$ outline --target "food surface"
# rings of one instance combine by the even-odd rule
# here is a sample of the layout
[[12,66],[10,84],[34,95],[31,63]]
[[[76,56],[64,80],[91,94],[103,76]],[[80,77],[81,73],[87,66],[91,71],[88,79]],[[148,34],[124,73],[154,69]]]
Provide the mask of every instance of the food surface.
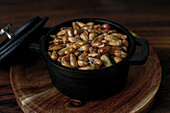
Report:
[[58,34],[52,34],[49,36],[53,39],[49,42],[48,53],[49,57],[54,61],[58,62],[62,65],[71,68],[76,68],[80,70],[90,70],[103,68],[108,67],[120,62],[121,61],[127,56],[127,54],[129,43],[127,40],[127,35],[122,34],[111,28],[112,27],[108,24],[96,24],[92,22],[85,23],[77,21],[76,22],[72,22],[72,26],[70,25],[72,27],[61,27],[59,32],[56,33]]

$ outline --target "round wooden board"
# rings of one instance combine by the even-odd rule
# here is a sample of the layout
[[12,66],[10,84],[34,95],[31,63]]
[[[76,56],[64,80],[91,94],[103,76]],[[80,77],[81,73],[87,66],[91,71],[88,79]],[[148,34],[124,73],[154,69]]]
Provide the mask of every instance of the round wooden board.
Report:
[[[70,105],[72,99],[66,96],[61,93],[52,85],[48,72],[44,59],[41,57],[34,61],[29,62],[24,65],[20,65],[12,66],[10,72],[10,79],[13,90],[17,101],[22,110],[26,113],[29,112],[57,113],[92,113],[96,112],[101,113],[125,112],[123,113],[130,112],[132,113],[137,112],[147,112],[151,106],[161,81],[161,68],[160,63],[158,57],[150,46],[150,54],[147,61],[145,65],[135,66],[131,66],[130,69],[127,82],[123,90],[119,93],[109,98],[104,100],[90,101],[86,103],[79,107],[75,107]],[[139,52],[138,48],[136,52]]]

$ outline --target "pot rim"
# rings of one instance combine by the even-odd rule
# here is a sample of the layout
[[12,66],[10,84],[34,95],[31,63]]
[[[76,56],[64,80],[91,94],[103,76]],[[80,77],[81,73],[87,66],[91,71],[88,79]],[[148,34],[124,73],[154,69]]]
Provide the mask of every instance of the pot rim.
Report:
[[[52,28],[45,36],[41,41],[40,43],[40,47],[41,51],[47,62],[51,63],[52,65],[65,71],[74,72],[84,73],[88,73],[101,72],[110,70],[115,69],[120,66],[124,64],[125,63],[129,63],[129,59],[134,55],[136,47],[136,45],[134,37],[128,30],[121,25],[111,21],[105,19],[93,18],[77,18],[79,19],[74,19],[66,21],[56,25],[53,27]],[[130,43],[129,42],[130,46],[129,51],[128,50],[128,55],[120,62],[111,66],[104,68],[97,69],[91,70],[79,70],[76,68],[70,68],[63,66],[59,63],[55,61],[52,61],[48,55],[47,53],[47,49],[45,48],[45,44],[48,37],[49,39],[49,35],[56,30],[57,33],[57,28],[65,27],[67,26],[62,26],[63,24],[72,23],[73,21],[90,22],[104,23],[102,24],[106,23],[108,24],[112,27],[118,28],[115,30],[118,30],[122,32],[123,32],[123,34],[127,35],[129,39]]]

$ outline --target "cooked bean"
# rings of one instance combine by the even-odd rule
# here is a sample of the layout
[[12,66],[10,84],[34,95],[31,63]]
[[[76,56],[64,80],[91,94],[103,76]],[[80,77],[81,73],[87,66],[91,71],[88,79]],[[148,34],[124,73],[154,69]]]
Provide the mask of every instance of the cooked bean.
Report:
[[127,55],[128,54],[122,51],[121,52],[121,58],[125,58]]
[[117,57],[121,57],[121,50],[115,50],[114,53],[115,56]]
[[62,57],[60,55],[57,59],[57,60],[60,64],[61,62]]
[[96,37],[92,42],[92,44],[96,42],[101,42],[103,40],[104,36],[102,35],[100,35]]
[[116,63],[118,63],[123,60],[122,58],[118,57],[114,57],[115,64]]
[[125,51],[127,51],[127,47],[125,46],[120,47]]
[[67,30],[68,29],[72,30],[72,27],[61,27],[60,31],[61,30],[65,30],[66,29]]
[[93,32],[89,34],[89,40],[94,40],[94,38],[95,38],[99,35],[97,34],[99,33]]
[[78,56],[82,53],[81,52],[80,50],[76,50],[74,53],[75,56]]
[[63,59],[62,58],[61,63],[62,65],[66,67],[72,68],[69,62],[68,62]]
[[68,29],[67,28],[67,32],[68,36],[72,37],[73,35],[73,34],[72,30]]
[[51,59],[55,61],[58,57],[57,53],[55,52],[57,51],[53,51],[51,55]]
[[79,21],[75,22],[81,27],[83,27],[85,24],[82,22],[77,22]]
[[51,38],[57,38],[59,36],[55,35],[50,35]]
[[82,26],[83,31],[84,30],[87,30],[92,28],[92,26],[86,25]]
[[76,29],[73,31],[74,35],[77,35],[83,32],[83,30],[81,29]]
[[55,43],[62,43],[63,42],[62,39],[55,38],[53,41]]
[[113,66],[112,65],[112,64],[110,60],[106,55],[102,55],[100,58],[103,63],[104,63],[105,67]]
[[109,54],[113,55],[116,49],[117,50],[123,50],[119,47],[111,47],[108,52]]
[[123,42],[123,45],[127,47],[128,45],[129,47],[129,45],[128,41],[124,39],[122,42]]
[[91,57],[97,57],[97,59],[100,55],[97,53],[89,53],[88,56]]
[[75,35],[75,38],[79,39],[81,42],[81,39],[79,35]]
[[91,57],[88,57],[88,60],[95,64],[102,65],[102,61],[100,59]]
[[95,25],[94,24],[94,29],[98,29],[101,28],[101,25],[99,24]]
[[79,27],[77,23],[76,22],[72,22],[72,26],[74,30],[80,29],[79,28]]
[[126,39],[127,37],[127,35],[124,35],[120,33],[112,33],[112,35],[119,37],[121,39]]
[[68,36],[64,35],[66,36],[62,36],[62,40],[64,44],[68,42]]
[[110,55],[107,53],[106,53],[102,55],[106,55],[109,59]]
[[59,36],[64,35],[67,33],[67,30],[65,29],[60,31],[56,34]]
[[71,54],[70,57],[70,64],[72,67],[73,68],[78,68],[78,63],[76,58],[74,54]]
[[89,52],[92,53],[97,53],[98,52],[97,47],[93,46],[92,45],[89,49]]
[[78,41],[80,42],[75,42],[73,45],[74,48],[77,49],[84,45],[86,43],[82,41]]
[[71,53],[73,53],[75,50],[71,45],[68,49],[70,52]]
[[104,43],[100,42],[96,42],[91,45],[93,46],[100,47],[104,47],[106,45]]
[[110,25],[108,24],[104,24],[103,23],[102,28],[107,29],[111,28],[110,27]]
[[95,32],[99,34],[100,34],[100,31],[96,29],[88,29],[89,34],[90,33]]
[[83,52],[78,58],[80,60],[81,60],[85,61],[87,56],[88,56],[88,53],[87,52]]
[[122,46],[122,41],[118,39],[119,40],[111,40],[108,44],[112,46]]
[[86,25],[93,26],[94,24],[94,22],[90,22],[86,23]]
[[53,46],[48,49],[54,51],[59,50],[63,48],[63,45],[55,45]]
[[120,39],[116,36],[112,35],[106,35],[104,39],[109,41],[114,40]]
[[70,61],[70,54],[68,54],[64,56],[63,55],[62,60],[64,60],[68,62]]
[[101,29],[102,34],[103,33],[107,33],[109,29]]
[[68,48],[64,48],[62,49],[57,53],[61,56],[65,54],[64,51]]
[[66,43],[66,47],[69,48],[67,47],[73,46],[74,42],[70,43]]
[[49,50],[48,52],[48,56],[51,57],[52,54]]
[[106,46],[108,47],[102,47],[98,49],[98,53],[103,54],[108,52],[110,48],[110,46]]
[[83,33],[81,33],[80,38],[84,41],[88,41],[88,37],[87,34]]
[[48,44],[53,44],[54,43],[53,40],[48,42],[50,43]]
[[79,60],[78,60],[78,65],[81,66],[86,66],[90,63],[85,61]]
[[68,49],[64,50],[64,54],[70,54],[70,50],[67,48]]
[[54,45],[61,45],[59,44],[63,45],[61,43],[55,42]]
[[105,43],[107,46],[109,41],[107,40],[102,40],[102,43]]
[[90,46],[91,45],[87,44],[82,46],[77,50],[84,51],[88,52],[90,47]]
[[68,40],[71,42],[75,42],[80,41],[80,40],[74,37],[68,37]]
[[114,30],[110,30],[108,31],[109,35],[111,33],[116,33],[118,31]]

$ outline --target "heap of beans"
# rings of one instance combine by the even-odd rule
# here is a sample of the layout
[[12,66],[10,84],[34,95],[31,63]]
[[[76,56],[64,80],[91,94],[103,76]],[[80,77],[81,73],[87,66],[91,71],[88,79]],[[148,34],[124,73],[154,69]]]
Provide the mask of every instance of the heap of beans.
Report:
[[127,55],[127,48],[129,44],[127,40],[127,36],[117,32],[116,30],[110,29],[112,27],[108,24],[102,24],[104,25],[99,24],[95,24],[92,22],[85,23],[76,21],[78,22],[72,22],[72,27],[62,27],[58,33],[49,36],[53,39],[49,43],[48,54],[50,58],[54,61],[58,62],[62,65],[71,68],[76,68],[80,70],[89,70],[98,69],[111,66],[123,60]]

